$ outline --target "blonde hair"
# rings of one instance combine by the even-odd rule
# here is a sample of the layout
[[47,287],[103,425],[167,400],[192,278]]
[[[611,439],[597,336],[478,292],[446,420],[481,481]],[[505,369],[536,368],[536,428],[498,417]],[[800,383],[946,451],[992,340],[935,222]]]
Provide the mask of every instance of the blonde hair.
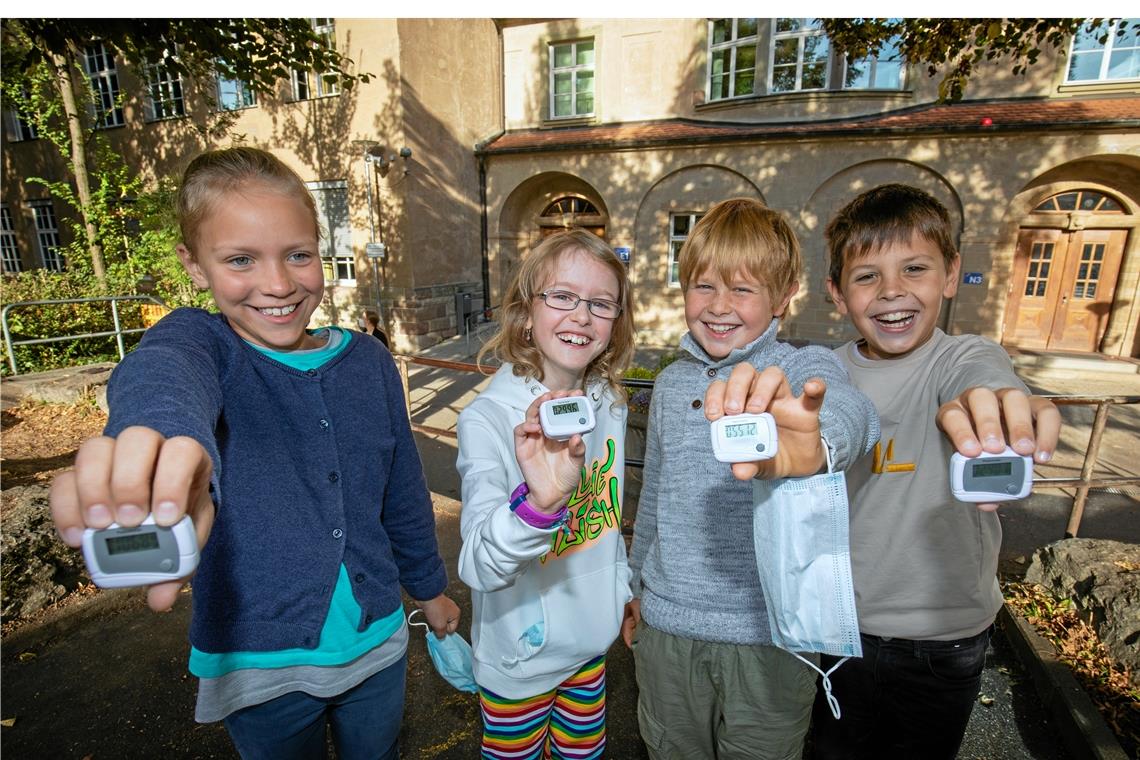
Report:
[[500,331],[480,349],[476,361],[480,362],[485,354],[491,353],[501,361],[512,362],[515,375],[543,379],[542,356],[527,334],[526,324],[544,285],[554,272],[561,257],[566,254],[581,253],[606,266],[615,275],[619,290],[617,300],[622,310],[614,320],[608,346],[586,367],[586,380],[599,379],[608,384],[616,397],[625,398],[620,380],[632,357],[634,332],[630,289],[626,269],[610,247],[596,235],[581,229],[573,229],[552,234],[529,252],[519,264],[505,293],[499,315]]
[[697,222],[682,248],[679,259],[679,277],[682,289],[687,289],[690,282],[711,269],[728,283],[742,270],[747,272],[765,287],[771,300],[777,303],[798,280],[803,267],[800,247],[793,230],[783,215],[754,199],[736,198],[717,203]]
[[197,233],[203,222],[224,194],[238,190],[250,183],[262,183],[274,191],[300,200],[312,216],[312,223],[319,239],[320,229],[313,197],[298,174],[269,152],[248,146],[238,146],[229,148],[203,152],[190,163],[185,172],[176,199],[176,210],[183,242],[192,252]]

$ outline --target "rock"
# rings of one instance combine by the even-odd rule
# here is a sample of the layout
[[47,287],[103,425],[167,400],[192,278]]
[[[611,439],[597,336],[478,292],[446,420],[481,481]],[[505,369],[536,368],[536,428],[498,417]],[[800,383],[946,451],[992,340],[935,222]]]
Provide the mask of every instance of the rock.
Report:
[[1036,551],[1025,576],[1025,581],[1039,584],[1057,598],[1070,598],[1084,619],[1089,620],[1111,657],[1130,670],[1133,684],[1140,686],[1140,545],[1100,539],[1071,538],[1055,542]]
[[76,588],[86,574],[81,552],[65,545],[58,538],[50,516],[47,486],[11,487],[3,491],[4,508],[3,529],[1,538],[3,563],[0,569],[0,603],[4,620],[27,617],[54,603]]

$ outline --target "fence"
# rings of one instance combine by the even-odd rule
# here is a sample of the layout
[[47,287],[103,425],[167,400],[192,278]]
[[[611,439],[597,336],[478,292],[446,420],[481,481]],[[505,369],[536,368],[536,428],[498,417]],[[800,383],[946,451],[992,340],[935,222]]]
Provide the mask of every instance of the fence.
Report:
[[[1112,488],[1140,485],[1140,476],[1093,477],[1110,408],[1115,405],[1140,404],[1140,396],[1073,396],[1045,395],[1059,406],[1095,406],[1095,415],[1080,474],[1078,478],[1050,478],[1034,477],[1033,489],[1058,489],[1075,487],[1075,493],[1065,534],[1065,538],[1077,536],[1090,488]],[[398,355],[396,358],[404,388],[406,406],[411,407],[408,366],[412,364],[462,372],[481,372],[480,367],[474,363]],[[412,428],[422,433],[457,438],[456,430],[413,423]],[[652,389],[653,380],[627,379],[622,382],[627,388]],[[626,466],[641,468],[645,465],[643,460],[626,456]]]
[[[112,296],[18,302],[5,305],[0,313],[0,324],[12,374],[19,375],[14,346],[44,344],[79,340],[83,339],[115,336],[120,360],[125,356],[124,335],[143,332],[156,320],[157,312],[166,310],[165,305],[155,297],[147,295]],[[15,309],[34,306],[91,303],[110,302],[113,329],[108,331],[16,340],[12,339],[9,323],[9,313]],[[118,304],[125,301],[141,301],[141,315],[143,326],[134,328],[123,328]]]

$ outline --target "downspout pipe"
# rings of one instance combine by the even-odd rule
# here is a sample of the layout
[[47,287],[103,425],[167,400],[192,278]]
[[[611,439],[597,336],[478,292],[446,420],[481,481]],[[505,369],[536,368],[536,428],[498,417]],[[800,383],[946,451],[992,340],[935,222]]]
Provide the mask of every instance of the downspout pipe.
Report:
[[479,198],[481,213],[480,224],[481,272],[483,305],[484,311],[490,307],[489,238],[489,224],[487,198],[487,181],[486,166],[487,156],[485,148],[504,134],[506,130],[500,130],[487,139],[476,144],[474,150],[478,163]]

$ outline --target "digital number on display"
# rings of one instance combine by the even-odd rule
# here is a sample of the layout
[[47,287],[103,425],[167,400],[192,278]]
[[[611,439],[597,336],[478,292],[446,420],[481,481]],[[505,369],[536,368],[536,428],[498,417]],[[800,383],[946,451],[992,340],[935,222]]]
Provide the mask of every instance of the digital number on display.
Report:
[[731,463],[767,460],[775,456],[778,450],[776,425],[772,415],[765,413],[760,414],[742,414],[723,417],[712,423],[710,431],[714,455],[718,461]]

